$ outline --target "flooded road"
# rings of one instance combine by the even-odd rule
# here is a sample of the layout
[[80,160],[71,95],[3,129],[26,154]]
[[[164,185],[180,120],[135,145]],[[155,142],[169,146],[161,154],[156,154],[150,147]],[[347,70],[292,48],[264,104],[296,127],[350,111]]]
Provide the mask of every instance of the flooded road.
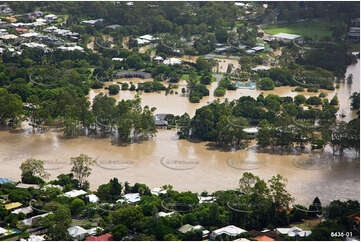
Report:
[[[20,164],[26,159],[32,157],[46,161],[46,168],[53,178],[62,173],[69,173],[71,168],[70,158],[84,153],[98,160],[89,179],[93,190],[113,177],[117,177],[122,182],[141,182],[153,187],[160,186],[166,184],[172,184],[175,190],[201,192],[206,191],[211,192],[222,189],[232,189],[237,187],[238,181],[244,172],[249,171],[265,179],[269,179],[273,175],[280,174],[288,179],[287,189],[295,196],[296,202],[307,205],[311,203],[315,196],[319,197],[324,204],[336,199],[359,199],[360,195],[360,161],[352,158],[353,154],[347,153],[344,159],[333,158],[328,150],[323,154],[318,153],[297,155],[270,154],[257,152],[254,147],[233,152],[227,152],[215,149],[207,142],[191,142],[178,139],[175,130],[159,130],[158,135],[151,140],[124,146],[111,145],[110,138],[98,138],[82,137],[70,139],[61,138],[61,133],[51,131],[41,134],[31,134],[29,127],[24,127],[26,132],[12,133],[5,130],[0,130],[0,177],[6,177],[16,180],[20,178]],[[162,93],[150,93],[142,94],[142,104],[157,107],[156,113],[165,113],[182,114],[186,112],[193,116],[196,109],[214,100],[213,91],[218,84],[213,82],[210,86],[210,96],[203,98],[200,104],[192,104],[181,94],[166,95]],[[346,119],[356,115],[349,110],[349,96],[355,91],[359,90],[359,64],[349,67],[348,72],[352,71],[354,78],[353,85],[342,84],[338,90],[327,92],[330,100],[336,92],[339,98],[341,108],[346,114]],[[239,89],[235,91],[227,91],[226,99],[232,100],[247,95],[255,97],[261,92],[254,90]],[[298,94],[289,87],[280,87],[273,91],[264,92],[265,95],[273,93],[283,96],[294,96]],[[118,95],[113,96],[118,100],[132,98],[136,92],[121,91]],[[91,99],[101,91],[108,92],[100,89],[91,91],[89,98]],[[131,79],[133,82],[144,81]],[[318,94],[304,93],[311,96]]]

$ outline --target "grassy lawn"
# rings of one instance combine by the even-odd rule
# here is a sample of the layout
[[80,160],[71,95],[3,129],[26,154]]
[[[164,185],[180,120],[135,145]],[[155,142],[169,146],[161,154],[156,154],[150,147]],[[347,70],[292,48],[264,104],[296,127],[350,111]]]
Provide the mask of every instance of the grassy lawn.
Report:
[[292,34],[298,34],[302,36],[303,37],[308,37],[314,39],[320,39],[323,37],[328,36],[332,36],[331,26],[335,26],[333,24],[324,22],[319,22],[313,21],[309,20],[311,21],[300,22],[300,23],[289,24],[271,25],[267,25],[263,26],[263,29],[266,33],[271,34],[285,33]]

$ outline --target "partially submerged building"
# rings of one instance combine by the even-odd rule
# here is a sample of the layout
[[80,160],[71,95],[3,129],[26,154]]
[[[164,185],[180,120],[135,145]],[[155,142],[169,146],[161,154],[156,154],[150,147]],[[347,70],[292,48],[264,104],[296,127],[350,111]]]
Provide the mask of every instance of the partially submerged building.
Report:
[[120,72],[116,73],[115,77],[118,79],[123,78],[139,78],[146,79],[151,78],[151,74],[146,72],[136,71],[127,71],[123,72]]

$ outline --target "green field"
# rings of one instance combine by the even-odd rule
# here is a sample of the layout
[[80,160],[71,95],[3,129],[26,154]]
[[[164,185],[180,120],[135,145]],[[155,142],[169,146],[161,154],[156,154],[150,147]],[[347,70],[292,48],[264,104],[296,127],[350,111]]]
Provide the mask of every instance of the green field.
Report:
[[287,33],[290,34],[298,34],[302,36],[303,37],[308,37],[314,39],[312,40],[320,39],[326,36],[328,36],[332,37],[332,31],[331,29],[334,25],[331,23],[322,22],[314,21],[307,21],[298,23],[290,24],[270,25],[266,25],[262,27],[265,32],[269,34]]

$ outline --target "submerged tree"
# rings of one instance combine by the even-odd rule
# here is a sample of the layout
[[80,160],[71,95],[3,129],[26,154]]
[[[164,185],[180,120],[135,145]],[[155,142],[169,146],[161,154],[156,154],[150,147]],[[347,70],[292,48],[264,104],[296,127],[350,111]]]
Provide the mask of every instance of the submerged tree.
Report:
[[84,154],[81,154],[77,157],[72,157],[71,159],[71,163],[73,166],[71,170],[74,173],[75,177],[79,182],[79,187],[83,187],[86,181],[85,179],[90,176],[92,170],[91,166],[95,164],[95,160],[94,160],[90,157]]

